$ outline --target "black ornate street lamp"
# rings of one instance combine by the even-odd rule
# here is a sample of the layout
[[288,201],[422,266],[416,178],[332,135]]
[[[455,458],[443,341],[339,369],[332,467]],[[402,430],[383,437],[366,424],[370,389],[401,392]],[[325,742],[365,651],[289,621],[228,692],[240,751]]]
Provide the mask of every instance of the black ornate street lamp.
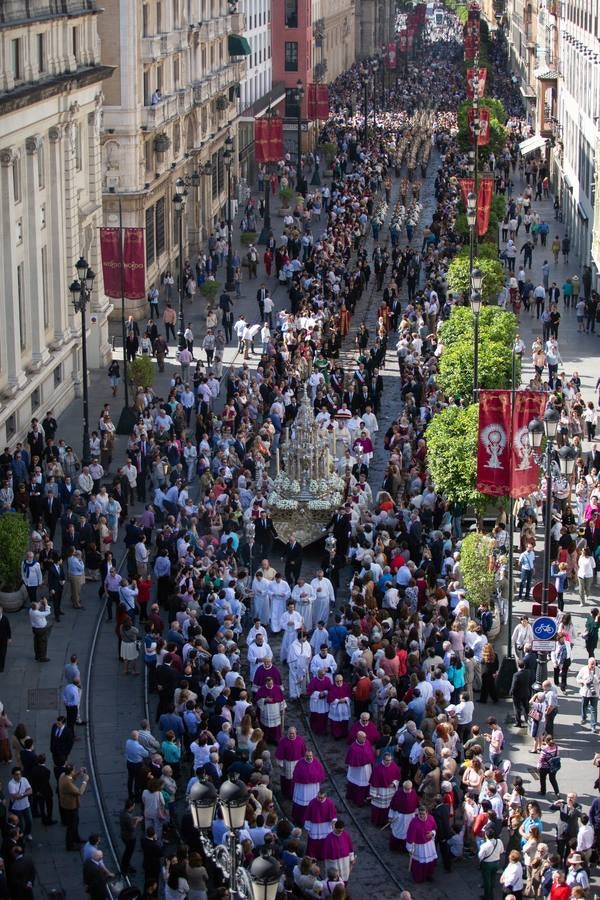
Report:
[[223,158],[227,173],[227,218],[228,240],[228,248],[226,270],[226,278],[225,291],[234,291],[235,285],[233,263],[232,226],[231,170],[233,161],[233,138],[229,134],[225,141],[225,149]]
[[70,290],[73,306],[76,313],[81,313],[82,343],[82,384],[83,406],[83,434],[82,461],[84,465],[90,462],[89,411],[88,381],[86,308],[91,299],[91,294],[96,276],[85,258],[81,256],[76,264],[77,278],[70,284]]

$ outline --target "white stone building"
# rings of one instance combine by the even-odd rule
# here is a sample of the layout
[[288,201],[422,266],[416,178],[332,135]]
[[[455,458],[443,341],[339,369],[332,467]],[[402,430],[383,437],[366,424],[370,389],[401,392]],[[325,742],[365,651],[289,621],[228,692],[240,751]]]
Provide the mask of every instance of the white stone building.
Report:
[[98,9],[94,0],[64,0],[59,4],[46,0],[5,0],[0,6],[0,320],[0,446],[10,445],[28,429],[32,416],[43,416],[49,408],[57,414],[70,402],[81,383],[81,318],[73,312],[69,291],[78,257],[83,254],[97,274],[88,319],[88,358],[90,366],[104,365],[109,352],[107,316],[111,308],[103,294],[97,235],[102,213],[99,134],[102,98],[101,84],[111,70],[100,65],[100,46],[97,33]]
[[247,60],[247,72],[241,83],[240,92],[240,109],[244,110],[253,105],[270,92],[272,85],[271,13],[271,0],[241,0],[239,7],[244,16],[246,28],[244,34],[250,44],[251,52]]
[[[591,264],[592,233],[594,228],[594,214],[595,170],[600,164],[598,157],[600,113],[598,98],[600,94],[600,16],[597,0],[570,0],[557,5],[560,40],[559,50],[560,72],[558,91],[558,135],[560,145],[556,154],[558,186],[562,200],[565,221],[571,238],[573,250],[579,254],[584,264]],[[597,287],[600,260],[595,259],[594,279]]]
[[[179,255],[177,214],[172,203],[179,178],[190,180],[184,225],[184,258],[199,246],[226,208],[227,176],[223,159],[225,139],[231,134],[237,158],[237,123],[239,86],[245,76],[247,47],[240,35],[244,27],[243,18],[227,0],[102,0],[105,11],[99,23],[103,61],[116,68],[114,75],[105,85],[102,142],[102,176],[105,225],[118,226],[118,210],[121,203],[123,226],[145,228],[146,266],[146,289],[157,283],[167,269],[176,276]],[[141,316],[148,312],[144,301],[127,301],[128,312]],[[196,187],[191,185],[192,172],[200,176]],[[237,177],[238,166],[236,157],[231,174]]]

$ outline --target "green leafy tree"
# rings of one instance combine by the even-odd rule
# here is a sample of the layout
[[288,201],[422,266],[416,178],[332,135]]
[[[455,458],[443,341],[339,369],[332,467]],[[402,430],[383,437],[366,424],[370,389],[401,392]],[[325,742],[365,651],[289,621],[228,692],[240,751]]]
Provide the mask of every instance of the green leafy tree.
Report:
[[209,305],[213,302],[220,290],[220,283],[212,279],[208,279],[201,284],[201,292],[206,298]]
[[481,603],[491,601],[495,580],[494,572],[489,565],[494,545],[493,539],[479,532],[472,532],[463,539],[460,552],[460,567],[465,588],[467,598],[473,607],[479,607]]
[[[456,307],[441,329],[441,339],[443,347],[438,378],[440,386],[448,396],[468,400],[472,397],[474,361],[474,318],[470,307]],[[478,382],[481,389],[505,389],[510,387],[512,375],[512,348],[517,329],[517,323],[514,314],[495,307],[483,307],[480,313],[479,324]]]
[[467,407],[453,405],[449,406],[433,417],[426,430],[427,450],[427,466],[436,489],[444,495],[449,501],[469,507],[481,512],[488,502],[488,498],[476,490],[476,468],[479,404],[472,404]]
[[[504,268],[495,253],[497,258],[493,259],[477,256],[474,260],[474,267],[478,267],[483,272],[482,291],[482,299],[484,304],[495,303],[498,295],[505,283],[505,273]],[[468,247],[450,263],[447,276],[448,287],[451,292],[467,299],[470,295],[470,272]]]

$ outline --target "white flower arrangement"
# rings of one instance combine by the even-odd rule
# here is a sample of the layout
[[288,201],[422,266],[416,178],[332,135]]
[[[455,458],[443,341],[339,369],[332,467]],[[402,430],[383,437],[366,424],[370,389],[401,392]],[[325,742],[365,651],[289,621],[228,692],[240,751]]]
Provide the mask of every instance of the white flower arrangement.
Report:
[[308,503],[308,509],[312,511],[319,511],[328,510],[332,508],[331,502],[327,500],[309,500]]
[[298,507],[298,500],[278,498],[276,504],[274,505],[276,509],[283,510],[296,510]]

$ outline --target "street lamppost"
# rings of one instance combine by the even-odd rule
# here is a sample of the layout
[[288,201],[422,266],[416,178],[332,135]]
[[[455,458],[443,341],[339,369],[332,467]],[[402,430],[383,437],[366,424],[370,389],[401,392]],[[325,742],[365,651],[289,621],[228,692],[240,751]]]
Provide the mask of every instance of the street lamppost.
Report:
[[469,268],[470,276],[472,276],[474,253],[474,233],[477,217],[477,195],[472,191],[467,194],[467,211],[466,213],[469,230]]
[[82,342],[82,384],[83,406],[83,430],[82,461],[84,465],[90,461],[89,412],[87,346],[86,306],[90,301],[95,275],[85,258],[81,256],[76,264],[77,279],[73,280],[70,286],[70,290],[73,306],[76,313],[81,312]]
[[[530,444],[537,456],[541,454],[542,438],[546,436],[545,461],[546,493],[544,528],[544,547],[541,612],[543,616],[548,616],[550,575],[552,508],[553,450],[560,419],[560,415],[555,408],[548,406],[545,411],[543,421],[536,417],[530,422],[528,427]],[[571,446],[564,446],[558,454],[559,464],[559,472],[567,478],[571,476],[574,469],[576,457],[576,451]],[[538,663],[536,673],[536,683],[541,685],[547,676],[548,654],[544,651],[538,654]]]
[[177,189],[173,199],[174,208],[178,217],[179,264],[179,283],[178,281],[179,293],[178,328],[178,346],[181,351],[185,345],[184,334],[184,292],[185,288],[184,284],[183,265],[183,217],[187,199],[187,192],[184,188],[182,191],[177,183]]
[[374,128],[376,124],[376,110],[374,82],[374,76],[379,66],[377,58],[363,61],[361,65],[359,73],[363,81],[364,90],[363,99],[364,129],[363,135],[365,143],[368,136],[368,98],[369,88],[373,86],[373,100]]
[[[247,788],[239,781],[226,780],[218,792],[212,783],[204,779],[194,784],[190,791],[189,798],[190,810],[194,826],[198,830],[204,852],[220,869],[229,882],[229,889],[232,897],[241,897],[250,900],[275,900],[282,868],[272,856],[264,856],[256,858],[250,868],[250,873],[240,865],[241,852],[238,843],[238,834],[245,822],[247,801],[249,796]],[[223,819],[229,831],[229,850],[223,845],[213,846],[209,834],[217,808],[221,809]]]
[[234,279],[233,258],[232,233],[232,212],[231,189],[231,171],[233,160],[233,138],[229,134],[225,141],[225,150],[223,156],[224,163],[227,171],[227,214],[228,246],[226,272],[226,278],[225,291],[233,291],[235,287]]
[[[265,168],[264,204],[263,226],[258,241],[258,245],[267,245],[269,241],[271,230],[270,202],[271,188],[269,173],[270,167],[267,161]],[[270,104],[266,114],[266,119],[272,119],[273,113]]]
[[293,91],[293,102],[296,107],[298,112],[297,119],[297,154],[296,177],[296,191],[305,197],[306,193],[302,169],[302,102],[305,94],[305,90],[302,79],[298,79],[296,86]]
[[195,169],[190,175],[179,177],[175,183],[176,192],[182,195],[186,188],[192,188],[194,192],[193,194],[194,204],[194,226],[195,236],[198,242],[198,249],[200,248],[201,240],[200,241],[199,207],[197,192],[201,184],[201,173]]
[[481,310],[482,300],[481,292],[483,279],[483,272],[478,268],[473,268],[471,275],[471,293],[470,300],[474,318],[474,355],[473,378],[473,402],[477,402],[478,398],[478,374],[479,352],[479,315]]

